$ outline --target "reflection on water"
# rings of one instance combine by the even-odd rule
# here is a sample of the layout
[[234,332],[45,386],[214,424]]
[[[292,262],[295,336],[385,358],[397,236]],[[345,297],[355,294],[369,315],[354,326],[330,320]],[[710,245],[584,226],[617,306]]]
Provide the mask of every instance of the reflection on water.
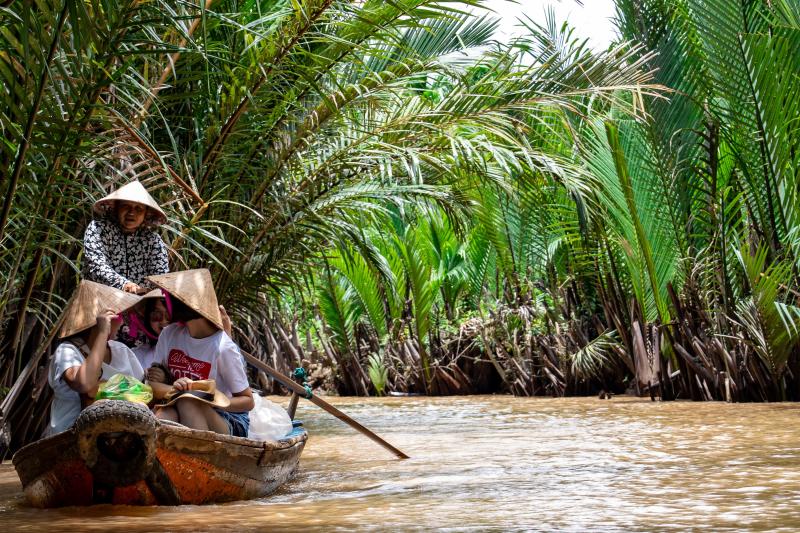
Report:
[[330,398],[332,402],[413,457],[403,462],[308,402],[297,409],[310,434],[298,477],[269,499],[203,507],[155,508],[112,506],[42,510],[26,508],[11,464],[0,465],[0,521],[5,531],[88,530],[122,533],[134,531],[261,530],[345,531],[358,530],[587,531],[653,531],[698,529],[800,531],[800,404],[655,403],[631,398],[528,399],[498,396],[446,398]]

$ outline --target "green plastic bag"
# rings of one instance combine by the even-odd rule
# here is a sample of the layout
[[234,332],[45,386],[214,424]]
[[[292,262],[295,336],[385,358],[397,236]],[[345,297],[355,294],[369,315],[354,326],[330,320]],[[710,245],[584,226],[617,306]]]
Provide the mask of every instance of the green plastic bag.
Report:
[[153,399],[153,393],[151,387],[132,377],[119,373],[114,375],[108,380],[100,384],[95,400],[108,399],[122,400],[147,404]]

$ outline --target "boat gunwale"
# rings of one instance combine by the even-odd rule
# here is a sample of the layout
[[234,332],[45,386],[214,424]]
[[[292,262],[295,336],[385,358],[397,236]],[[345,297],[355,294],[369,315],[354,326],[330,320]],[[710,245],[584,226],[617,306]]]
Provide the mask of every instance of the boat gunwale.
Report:
[[[259,440],[194,429],[173,422],[154,419],[155,426],[150,426],[149,441],[155,445],[152,467],[172,481],[195,477],[192,470],[199,468],[221,485],[216,495],[191,492],[174,496],[183,504],[217,503],[265,496],[293,477],[298,468],[300,456],[308,438],[307,430],[298,422],[287,435],[279,439]],[[95,473],[86,463],[87,459],[80,449],[81,439],[87,438],[87,433],[78,431],[74,425],[65,431],[40,439],[21,448],[11,457],[28,501],[42,507],[60,507],[64,501],[72,501],[58,481],[50,476],[66,473],[68,479],[91,480]],[[119,413],[110,412],[100,420],[117,422],[108,430],[125,431],[127,424],[119,425]],[[60,487],[53,497],[43,487]],[[122,487],[138,486],[126,482]],[[102,431],[99,426],[95,423],[94,430]],[[80,505],[89,505],[88,499]],[[90,433],[89,439],[98,433]]]
[[[301,426],[293,428],[291,432],[282,438],[271,440],[259,440],[222,434],[211,431],[193,429],[176,423],[164,423],[159,421],[156,432],[156,438],[165,438],[173,436],[207,442],[214,442],[227,445],[232,445],[260,450],[268,449],[273,450],[287,449],[307,440],[308,436],[307,431]],[[73,425],[65,431],[39,439],[20,448],[12,457],[12,464],[16,465],[24,461],[32,454],[36,454],[42,446],[50,446],[63,440],[65,445],[77,436]]]
[[213,431],[199,430],[176,424],[169,424],[159,423],[156,434],[158,439],[174,436],[202,441],[253,448],[259,450],[269,449],[274,450],[287,449],[307,440],[308,435],[304,427],[296,427],[288,434],[280,439],[266,440],[259,440],[222,434]]

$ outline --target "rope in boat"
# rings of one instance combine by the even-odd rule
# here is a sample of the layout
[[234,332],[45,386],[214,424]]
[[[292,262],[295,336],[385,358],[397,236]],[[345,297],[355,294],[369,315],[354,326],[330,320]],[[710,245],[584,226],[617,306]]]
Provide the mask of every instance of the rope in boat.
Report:
[[306,393],[305,398],[307,399],[311,399],[313,395],[312,390],[310,386],[307,381],[308,375],[305,369],[301,367],[296,367],[293,372],[293,377],[298,383],[302,383],[303,388],[304,388]]

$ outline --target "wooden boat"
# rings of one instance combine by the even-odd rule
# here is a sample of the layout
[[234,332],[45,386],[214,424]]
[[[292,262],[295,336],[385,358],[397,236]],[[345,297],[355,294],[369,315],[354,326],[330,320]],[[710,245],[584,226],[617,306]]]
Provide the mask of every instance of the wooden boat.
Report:
[[71,429],[20,448],[12,459],[29,503],[38,507],[51,507],[103,503],[143,505],[201,504],[265,497],[294,476],[308,435],[299,423],[285,438],[274,441],[260,441],[189,429],[179,424],[157,420],[150,410],[140,404],[115,400],[106,400],[95,403],[83,411]]

